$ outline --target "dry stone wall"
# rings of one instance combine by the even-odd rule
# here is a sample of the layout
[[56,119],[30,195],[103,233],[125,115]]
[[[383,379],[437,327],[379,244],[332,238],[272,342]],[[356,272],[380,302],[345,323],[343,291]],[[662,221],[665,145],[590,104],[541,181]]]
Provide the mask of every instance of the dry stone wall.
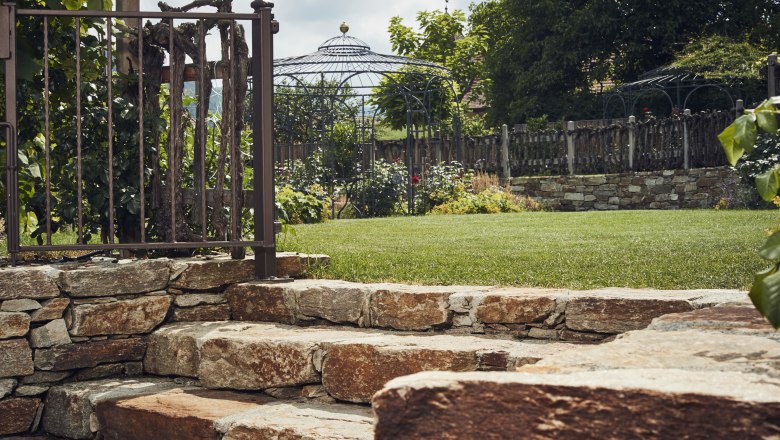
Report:
[[736,178],[734,172],[727,168],[701,168],[618,174],[585,176],[520,177],[511,180],[511,190],[518,195],[528,196],[542,202],[551,209],[558,211],[619,210],[630,209],[673,209],[712,208],[723,195],[723,188]]
[[[9,268],[0,269],[0,436],[37,431],[43,414],[44,398],[52,386],[69,382],[142,375],[142,361],[146,352],[148,334],[165,323],[177,321],[223,321],[232,318],[224,292],[231,284],[254,280],[254,261],[218,257],[178,260],[160,259],[139,261],[104,259],[96,259],[91,262]],[[290,254],[278,254],[279,275],[300,276],[311,266],[329,263],[326,256]]]

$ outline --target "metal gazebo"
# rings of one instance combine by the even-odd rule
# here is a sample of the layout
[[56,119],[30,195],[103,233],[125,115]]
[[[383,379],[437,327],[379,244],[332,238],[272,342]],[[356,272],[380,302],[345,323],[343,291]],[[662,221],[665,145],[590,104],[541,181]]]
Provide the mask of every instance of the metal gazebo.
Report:
[[452,136],[457,159],[460,160],[460,112],[454,84],[449,70],[437,64],[412,58],[374,53],[365,41],[347,35],[349,27],[342,22],[341,34],[322,43],[315,53],[274,60],[274,116],[275,132],[274,143],[277,164],[293,165],[293,159],[304,159],[319,151],[331,174],[329,183],[332,195],[335,186],[346,188],[347,200],[354,206],[348,188],[372,176],[376,159],[376,130],[379,124],[392,124],[406,132],[403,155],[407,176],[397,176],[406,180],[409,213],[413,212],[413,183],[428,164],[441,162],[441,136]]

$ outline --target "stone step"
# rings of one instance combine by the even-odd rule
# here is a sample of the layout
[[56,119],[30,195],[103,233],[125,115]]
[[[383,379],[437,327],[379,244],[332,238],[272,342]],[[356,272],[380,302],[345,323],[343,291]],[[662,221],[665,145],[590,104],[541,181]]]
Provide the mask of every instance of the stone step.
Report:
[[393,380],[373,398],[373,408],[377,418],[376,439],[427,439],[439,432],[459,432],[454,438],[640,438],[773,438],[778,435],[780,414],[780,337],[749,304],[726,304],[709,309],[669,315],[656,319],[647,330],[630,332],[602,345],[581,347],[578,351],[552,354],[533,365],[520,366],[517,372],[496,374],[427,372]]
[[165,326],[150,335],[144,365],[147,374],[196,378],[208,389],[260,390],[321,384],[329,395],[340,400],[354,402],[369,402],[373,394],[392,378],[423,371],[505,371],[536,362],[549,355],[575,349],[577,345],[557,342],[521,341],[466,335],[403,334],[346,327],[298,327],[268,323],[181,323]]
[[52,388],[47,400],[43,420],[43,428],[46,433],[71,439],[140,440],[158,439],[175,440],[207,439],[240,440],[284,439],[289,440],[367,440],[373,438],[372,415],[368,407],[300,399],[276,399],[267,395],[203,389],[195,386],[157,378],[109,380],[73,383]]
[[393,284],[363,284],[332,280],[301,280],[288,284],[274,284],[259,282],[242,283],[229,288],[226,292],[233,320],[258,321],[302,325],[347,324],[361,327],[409,331],[443,331],[448,333],[501,334],[521,338],[556,339],[581,342],[594,342],[628,331],[644,328],[655,318],[669,313],[686,312],[744,298],[744,292],[724,290],[663,291],[645,289],[602,289],[585,291],[521,288],[502,288],[455,286],[416,286]]

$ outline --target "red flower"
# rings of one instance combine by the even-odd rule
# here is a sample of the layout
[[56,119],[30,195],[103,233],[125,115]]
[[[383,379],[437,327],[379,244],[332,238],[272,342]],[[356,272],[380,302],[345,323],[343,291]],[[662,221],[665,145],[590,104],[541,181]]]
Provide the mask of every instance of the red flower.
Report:
[[645,113],[650,111],[651,110],[647,107],[645,107],[641,110],[644,112],[645,112]]
[[413,185],[416,185],[420,183],[420,177],[416,175],[413,175],[411,181]]

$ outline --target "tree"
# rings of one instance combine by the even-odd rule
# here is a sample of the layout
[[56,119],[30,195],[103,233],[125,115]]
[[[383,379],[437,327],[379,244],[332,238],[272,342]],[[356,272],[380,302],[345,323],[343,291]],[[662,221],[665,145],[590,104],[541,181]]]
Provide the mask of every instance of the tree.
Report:
[[488,96],[491,105],[490,118],[496,122],[521,122],[530,117],[546,114],[554,119],[592,116],[597,102],[593,85],[606,81],[627,82],[635,80],[639,74],[672,62],[677,54],[688,42],[701,36],[718,35],[742,38],[754,45],[762,41],[770,47],[777,47],[780,5],[776,0],[727,0],[716,2],[704,0],[623,0],[583,0],[574,2],[559,0],[492,0],[473,7],[471,19],[474,25],[480,25],[488,34],[488,54],[485,65],[492,84]]
[[389,32],[393,51],[398,54],[437,63],[449,69],[458,88],[459,100],[463,97],[460,93],[470,89],[475,85],[477,79],[483,77],[484,59],[487,49],[487,35],[482,26],[468,24],[464,11],[456,10],[451,13],[439,11],[420,11],[417,15],[419,31],[403,24],[402,17],[393,17],[390,21]]

